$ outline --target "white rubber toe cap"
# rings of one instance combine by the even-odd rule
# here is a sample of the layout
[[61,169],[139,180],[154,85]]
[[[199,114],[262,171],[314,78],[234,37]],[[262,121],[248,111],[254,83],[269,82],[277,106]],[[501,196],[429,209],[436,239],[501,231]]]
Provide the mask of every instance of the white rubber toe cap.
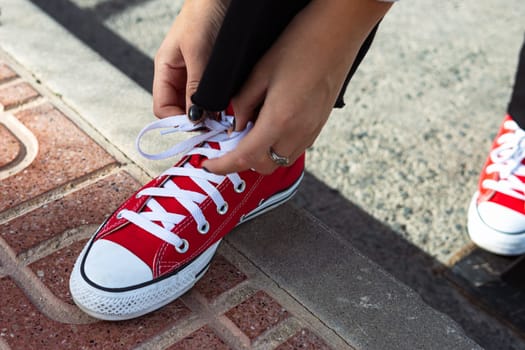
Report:
[[513,234],[516,233],[521,233],[525,231],[525,215],[495,203],[491,202],[483,202],[478,205],[478,212],[480,217],[484,223],[494,229],[503,233]]
[[124,288],[150,281],[153,279],[152,272],[148,265],[141,260],[127,249],[111,241],[101,239],[96,241],[88,252],[84,265],[84,271],[88,279],[100,286],[106,288]]

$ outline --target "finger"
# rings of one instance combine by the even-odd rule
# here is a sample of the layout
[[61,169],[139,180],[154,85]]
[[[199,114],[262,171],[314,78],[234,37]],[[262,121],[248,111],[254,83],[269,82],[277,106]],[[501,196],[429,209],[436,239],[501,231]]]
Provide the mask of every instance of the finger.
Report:
[[277,164],[273,163],[265,153],[257,157],[252,154],[244,152],[241,147],[224,155],[219,158],[210,159],[203,162],[203,167],[208,171],[215,174],[226,175],[232,173],[237,173],[251,169],[263,175],[271,174],[274,170],[278,168]]
[[235,149],[219,158],[211,159],[203,162],[203,166],[211,172],[219,174],[225,174],[242,171],[250,169],[254,169],[261,173],[268,173],[274,170],[275,167],[269,159],[266,153],[270,146],[273,144],[275,135],[261,123],[257,123],[254,127],[239,143]]
[[155,65],[155,71],[153,83],[153,111],[156,116],[160,118],[176,115],[184,114],[185,108],[185,93],[186,73],[184,68],[178,68],[172,67],[167,64],[159,64],[161,63]]
[[292,165],[295,161],[305,150],[300,147],[296,147],[296,151],[290,153],[285,151],[281,151],[281,149],[285,149],[288,147],[281,147],[278,142],[277,144],[269,148],[267,153],[268,155],[268,159],[278,166],[282,166],[287,167]]
[[268,85],[267,75],[263,74],[260,68],[256,68],[245,83],[238,94],[232,99],[233,108],[235,112],[235,131],[241,131],[245,129],[248,122],[250,121],[254,121],[258,114],[264,101]]
[[[292,166],[298,158],[304,153],[305,149],[297,146],[297,150],[288,156],[288,164],[279,164],[273,160],[270,155],[270,146],[264,147],[266,150],[260,154],[254,155],[243,149],[243,145],[239,144],[238,148],[230,152],[219,158],[203,161],[203,166],[206,170],[216,174],[225,175],[231,173],[236,173],[251,169],[261,174],[266,175],[270,174],[281,166]],[[279,151],[279,146],[271,146],[271,150],[281,157],[287,154],[285,151]]]
[[301,152],[299,143],[292,138],[281,139],[286,129],[276,127],[276,123],[271,112],[271,108],[266,108],[263,106],[258,120],[254,126],[237,146],[234,150],[219,158],[207,160],[203,163],[204,167],[211,172],[224,175],[230,173],[243,171],[249,169],[255,169],[258,173],[265,174],[270,174],[279,166],[269,157],[269,150],[271,146],[277,154],[290,157],[291,162],[298,158]]
[[[206,62],[198,55],[194,57],[191,56],[186,58],[187,60],[187,70],[186,93],[186,112],[190,117],[190,109],[193,105],[191,99],[192,95],[196,92],[202,77],[206,64]],[[194,119],[189,118],[194,122],[198,122],[204,115],[203,111],[199,109],[198,114],[194,114]],[[198,116],[197,120],[195,118]]]

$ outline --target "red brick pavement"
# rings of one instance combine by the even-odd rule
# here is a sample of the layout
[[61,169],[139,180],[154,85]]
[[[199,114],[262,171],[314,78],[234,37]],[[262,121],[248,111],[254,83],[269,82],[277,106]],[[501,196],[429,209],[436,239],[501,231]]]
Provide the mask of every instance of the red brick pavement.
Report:
[[37,140],[38,146],[36,157],[24,168],[0,181],[0,294],[2,298],[0,309],[0,348],[23,349],[126,349],[139,347],[162,349],[329,349],[325,341],[291,311],[284,307],[271,290],[261,290],[257,274],[244,272],[224,256],[217,255],[208,272],[187,295],[156,312],[134,320],[119,322],[104,322],[93,319],[82,313],[72,302],[68,287],[68,279],[73,263],[90,234],[103,219],[139,186],[139,182],[132,177],[124,166],[71,121],[49,97],[42,96],[34,84],[20,77],[11,64],[0,62],[0,112],[0,141],[0,174],[23,160],[35,145],[24,144],[4,121],[14,116]]

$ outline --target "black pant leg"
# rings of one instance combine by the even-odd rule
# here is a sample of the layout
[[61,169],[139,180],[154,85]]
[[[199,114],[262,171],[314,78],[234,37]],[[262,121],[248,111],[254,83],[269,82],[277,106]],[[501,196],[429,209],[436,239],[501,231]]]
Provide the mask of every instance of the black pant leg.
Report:
[[345,106],[344,99],[344,95],[346,91],[348,84],[362,61],[366,55],[370,47],[371,46],[379,25],[379,22],[372,30],[368,36],[363,43],[357,55],[347,76],[335,104],[334,108],[341,108]]
[[[245,81],[258,60],[262,57],[296,15],[308,4],[311,0],[289,0],[285,1],[277,0],[232,0],[226,14],[208,63],[196,93],[192,97],[193,103],[211,111],[217,111],[224,110]],[[378,25],[376,25],[366,39],[358,53],[336,102],[335,107],[344,107],[343,95],[350,80],[368,51],[375,35]]]
[[245,81],[255,65],[277,39],[284,29],[300,11],[311,1],[309,0],[232,0],[226,14],[219,32],[206,68],[197,90],[192,97],[192,102],[210,111],[217,111],[224,110]]
[[525,129],[525,40],[524,42],[520,54],[518,66],[516,73],[513,90],[509,104],[507,109],[508,113],[518,124],[522,129]]

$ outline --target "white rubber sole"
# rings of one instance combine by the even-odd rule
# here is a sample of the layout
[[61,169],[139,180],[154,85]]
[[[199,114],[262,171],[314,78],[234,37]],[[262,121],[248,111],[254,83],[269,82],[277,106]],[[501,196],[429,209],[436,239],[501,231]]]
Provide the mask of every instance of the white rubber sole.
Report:
[[[205,273],[221,241],[221,239],[211,246],[203,253],[178,273],[142,287],[133,288],[128,290],[105,290],[88,283],[81,273],[81,265],[90,242],[85,247],[76,261],[70,278],[69,285],[73,300],[78,307],[89,315],[98,319],[113,321],[132,319],[149,313],[166,305],[177,299],[191,289],[194,285]],[[282,204],[291,198],[296,192],[303,177],[303,174],[290,188],[278,193],[264,201],[255,209],[240,219],[240,224],[256,217]]]
[[521,233],[507,233],[495,230],[487,225],[480,216],[477,209],[477,200],[480,193],[476,192],[471,200],[468,212],[468,233],[473,242],[478,246],[490,252],[501,255],[507,255],[511,256],[518,255],[525,253],[525,232]]
[[241,224],[252,219],[269,211],[279,206],[290,199],[296,192],[304,176],[304,173],[302,173],[296,182],[290,187],[284,191],[278,193],[267,199],[262,201],[257,208],[248,213],[241,217],[239,224]]
[[82,276],[80,267],[85,251],[83,251],[75,264],[69,284],[72,297],[76,305],[87,314],[98,319],[113,321],[131,319],[144,315],[170,303],[184,294],[199,280],[206,270],[220,243],[220,239],[209,248],[189,265],[174,275],[143,287],[131,289],[126,291],[111,291],[98,288],[88,283]]

